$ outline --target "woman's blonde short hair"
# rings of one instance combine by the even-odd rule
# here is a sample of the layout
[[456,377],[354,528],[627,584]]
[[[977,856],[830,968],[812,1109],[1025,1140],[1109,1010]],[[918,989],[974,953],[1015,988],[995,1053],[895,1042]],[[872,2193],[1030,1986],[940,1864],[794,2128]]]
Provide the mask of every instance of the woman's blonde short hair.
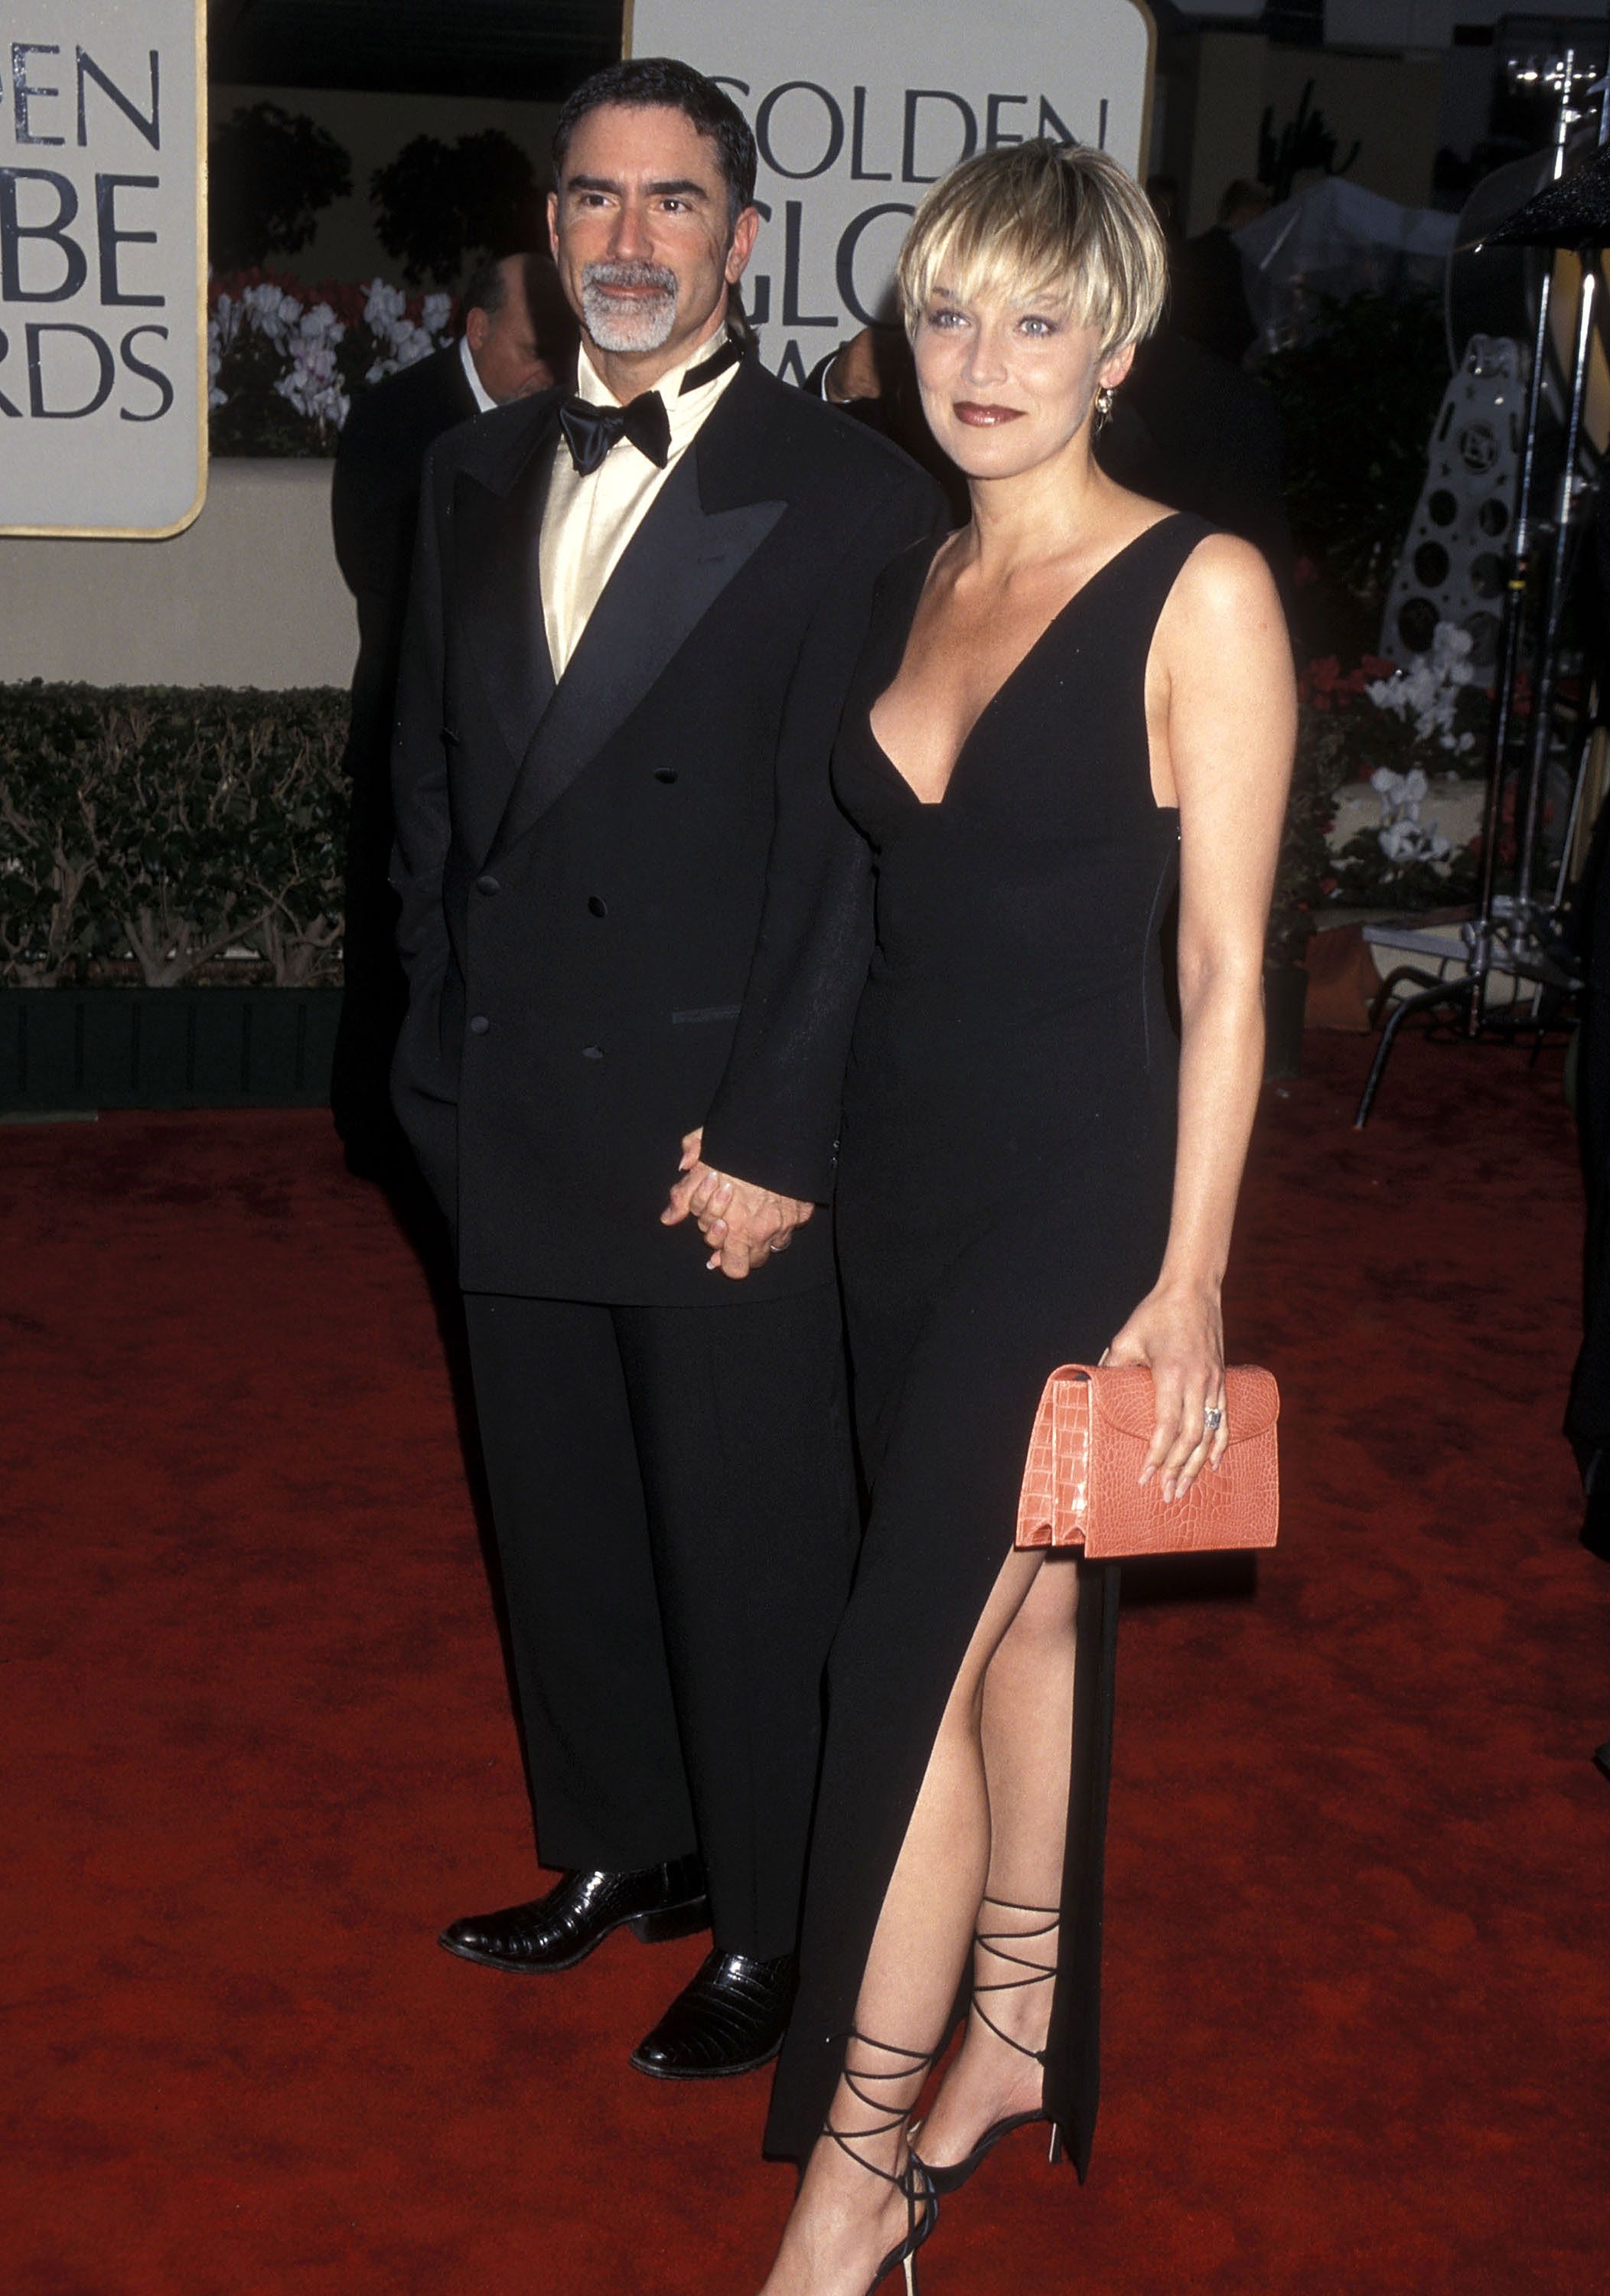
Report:
[[978,154],[959,165],[925,194],[902,250],[896,275],[903,316],[909,333],[939,279],[964,301],[982,292],[1027,298],[1048,293],[1065,302],[1075,324],[1100,330],[1103,358],[1146,337],[1159,322],[1167,291],[1167,251],[1161,227],[1141,188],[1117,162],[1096,149],[1036,139]]

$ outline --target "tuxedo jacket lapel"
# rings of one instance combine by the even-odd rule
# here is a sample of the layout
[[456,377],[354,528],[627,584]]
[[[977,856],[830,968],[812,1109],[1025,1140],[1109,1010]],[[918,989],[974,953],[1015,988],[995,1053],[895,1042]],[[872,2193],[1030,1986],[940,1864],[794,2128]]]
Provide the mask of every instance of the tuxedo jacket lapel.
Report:
[[[764,498],[715,511],[705,509],[701,460],[718,450],[727,404],[737,396],[741,377],[723,397],[650,507],[602,593],[574,655],[525,751],[489,859],[527,833],[634,710],[723,592],[784,515],[786,501]],[[537,637],[541,641],[541,599],[537,603]],[[534,564],[537,544],[535,533],[529,543]],[[624,443],[616,452],[637,451]]]
[[557,445],[557,422],[548,422],[505,487],[462,471],[456,480],[454,500],[461,613],[470,653],[508,754],[507,773],[499,778],[486,759],[475,787],[462,797],[481,833],[474,840],[483,851],[490,845],[534,735],[556,690],[546,640],[539,567],[541,522]]

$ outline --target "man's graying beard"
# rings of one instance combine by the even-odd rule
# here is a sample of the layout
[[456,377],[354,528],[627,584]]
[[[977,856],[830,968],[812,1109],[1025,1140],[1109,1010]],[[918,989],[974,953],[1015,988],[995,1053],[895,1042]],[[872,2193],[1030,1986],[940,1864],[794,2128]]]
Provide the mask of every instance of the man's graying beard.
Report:
[[[583,312],[587,332],[599,348],[608,352],[628,353],[657,350],[667,340],[675,321],[678,288],[676,274],[666,267],[639,262],[595,262],[584,266],[582,276]],[[637,299],[625,307],[603,291],[611,288],[656,288],[661,291],[652,299]]]

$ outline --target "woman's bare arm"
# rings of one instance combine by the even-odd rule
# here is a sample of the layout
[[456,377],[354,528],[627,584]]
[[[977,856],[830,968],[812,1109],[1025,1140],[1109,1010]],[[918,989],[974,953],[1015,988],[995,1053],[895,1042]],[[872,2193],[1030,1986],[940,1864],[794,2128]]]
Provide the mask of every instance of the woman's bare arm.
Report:
[[1109,1361],[1151,1365],[1158,1414],[1143,1480],[1160,1475],[1165,1499],[1184,1492],[1205,1464],[1222,1456],[1228,1431],[1207,1433],[1204,1411],[1223,1404],[1223,1343],[1220,1293],[1262,1073],[1264,1045],[1262,982],[1263,944],[1295,745],[1295,702],[1289,643],[1275,586],[1259,553],[1236,538],[1216,535],[1194,552],[1159,620],[1149,680],[1157,798],[1180,806],[1181,846],[1179,961],[1181,1034],[1177,1157],[1170,1233],[1158,1283],[1112,1341]]

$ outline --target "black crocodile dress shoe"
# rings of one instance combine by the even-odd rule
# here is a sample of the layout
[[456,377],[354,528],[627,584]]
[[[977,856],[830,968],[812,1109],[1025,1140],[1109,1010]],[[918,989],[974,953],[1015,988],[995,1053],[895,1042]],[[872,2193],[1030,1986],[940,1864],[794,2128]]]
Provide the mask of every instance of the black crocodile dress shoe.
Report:
[[630,2062],[644,2073],[668,2079],[710,2079],[743,2074],[767,2063],[780,2050],[797,1980],[794,1956],[766,1960],[714,1951],[633,2054]]
[[693,1855],[671,1863],[631,1872],[572,1871],[541,1899],[458,1921],[441,1933],[438,1942],[451,1953],[483,1964],[515,1972],[558,1972],[577,1964],[614,1930],[628,1924],[642,1942],[656,1942],[688,1935],[709,1924],[701,1862]]

